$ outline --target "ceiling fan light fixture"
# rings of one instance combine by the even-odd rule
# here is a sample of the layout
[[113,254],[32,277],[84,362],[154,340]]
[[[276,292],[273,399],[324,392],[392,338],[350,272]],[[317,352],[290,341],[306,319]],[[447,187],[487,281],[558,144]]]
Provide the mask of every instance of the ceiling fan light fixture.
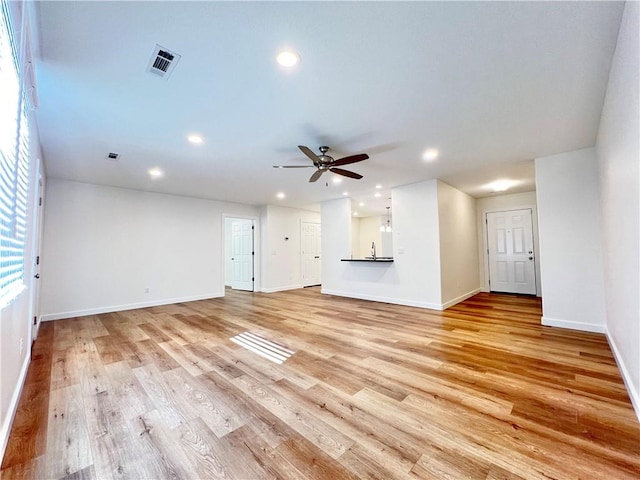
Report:
[[195,144],[199,144],[203,143],[203,139],[200,135],[196,134],[191,134],[187,136],[187,140],[191,143]]
[[280,199],[284,199],[286,196],[284,192],[278,192],[276,195],[277,198]]
[[278,64],[286,68],[290,68],[295,66],[300,63],[301,59],[300,55],[296,52],[292,50],[284,50],[279,53],[276,57]]

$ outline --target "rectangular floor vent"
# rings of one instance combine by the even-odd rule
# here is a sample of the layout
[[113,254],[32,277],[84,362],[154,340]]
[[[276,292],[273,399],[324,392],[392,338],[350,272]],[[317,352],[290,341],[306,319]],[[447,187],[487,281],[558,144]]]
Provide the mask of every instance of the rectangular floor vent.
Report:
[[283,346],[251,332],[244,332],[231,338],[231,341],[277,364],[281,364],[294,354],[295,352]]
[[147,65],[147,72],[154,74],[166,80],[170,76],[181,57],[182,56],[157,44],[156,43],[150,59]]

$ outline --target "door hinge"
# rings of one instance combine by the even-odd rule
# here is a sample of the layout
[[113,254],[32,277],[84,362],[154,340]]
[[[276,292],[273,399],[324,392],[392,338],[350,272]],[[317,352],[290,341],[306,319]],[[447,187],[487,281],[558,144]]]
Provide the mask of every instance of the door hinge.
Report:
[[256,227],[252,225],[251,229],[252,228],[253,231],[255,228]]
[[254,279],[256,278],[252,277],[252,282],[256,280]]
[[255,255],[255,252],[250,253],[253,255]]
[[33,318],[33,325],[36,325],[37,323],[37,318],[35,315]]
[[39,206],[42,206],[42,197],[39,197]]
[[39,265],[40,261],[40,256],[37,256],[36,259],[36,265]]

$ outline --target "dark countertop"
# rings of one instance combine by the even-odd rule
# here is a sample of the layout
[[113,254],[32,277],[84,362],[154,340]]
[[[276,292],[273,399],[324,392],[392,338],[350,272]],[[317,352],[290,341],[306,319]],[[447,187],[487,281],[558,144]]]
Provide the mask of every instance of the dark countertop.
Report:
[[357,258],[345,259],[341,259],[341,261],[348,262],[357,262],[378,263],[391,263],[394,261],[393,257],[376,257],[375,259],[366,257],[364,258]]

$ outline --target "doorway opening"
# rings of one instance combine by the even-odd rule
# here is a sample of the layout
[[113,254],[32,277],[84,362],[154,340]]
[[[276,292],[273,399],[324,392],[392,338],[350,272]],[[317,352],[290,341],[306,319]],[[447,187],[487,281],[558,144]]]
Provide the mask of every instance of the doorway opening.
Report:
[[488,273],[489,288],[490,292],[536,295],[536,263],[534,243],[532,208],[523,209],[491,212],[487,212],[485,220],[487,237]]
[[255,225],[254,220],[241,218],[225,217],[224,222],[225,242],[225,255],[224,268],[225,286],[237,290],[249,291],[253,292],[255,287]]

